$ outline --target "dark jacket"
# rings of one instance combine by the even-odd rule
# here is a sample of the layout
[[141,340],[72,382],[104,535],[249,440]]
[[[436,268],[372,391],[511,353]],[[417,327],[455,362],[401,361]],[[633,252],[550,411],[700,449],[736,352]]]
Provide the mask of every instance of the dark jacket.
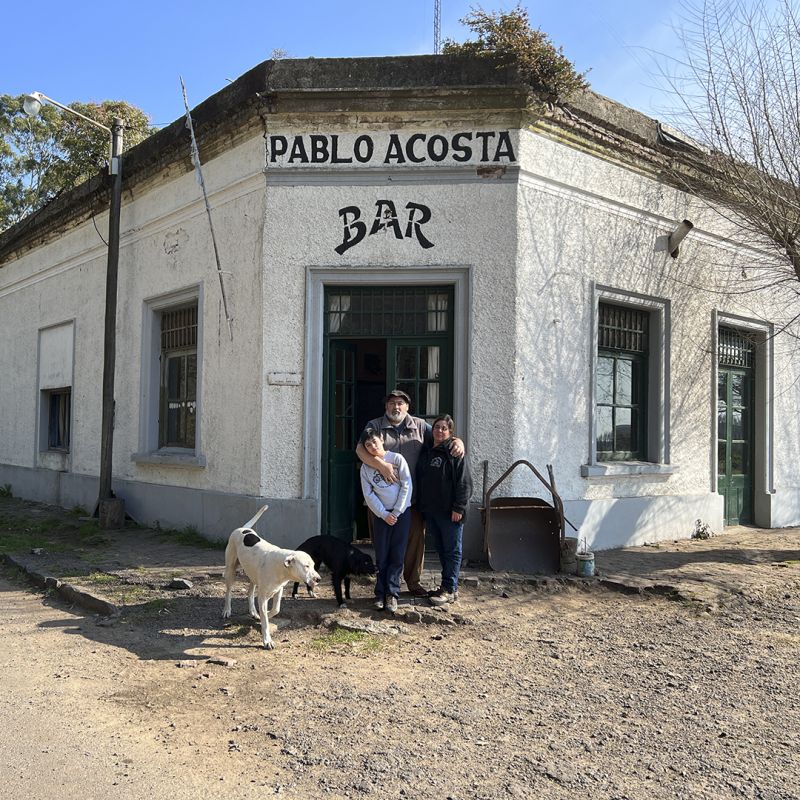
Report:
[[456,458],[449,451],[448,443],[439,446],[424,449],[419,458],[416,474],[417,504],[421,512],[449,514],[453,510],[465,515],[473,489],[473,485],[467,461],[464,457]]

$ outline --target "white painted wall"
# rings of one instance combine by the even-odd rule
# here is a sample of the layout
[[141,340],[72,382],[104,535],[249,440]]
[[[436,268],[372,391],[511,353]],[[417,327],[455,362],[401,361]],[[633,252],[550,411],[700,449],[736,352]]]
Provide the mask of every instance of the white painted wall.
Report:
[[[264,139],[259,135],[205,165],[233,329],[233,341],[228,337],[205,209],[193,174],[172,178],[124,199],[120,264],[114,474],[146,498],[147,486],[182,487],[208,497],[213,493],[279,498],[306,510],[318,503],[320,490],[308,444],[321,436],[321,419],[307,416],[310,392],[322,393],[321,375],[309,375],[307,360],[322,340],[307,345],[309,270],[323,269],[347,276],[369,271],[401,278],[415,269],[469,274],[469,305],[460,311],[469,318],[466,418],[456,422],[470,430],[467,444],[479,500],[482,460],[488,459],[492,481],[517,458],[528,458],[541,469],[552,462],[568,514],[595,548],[689,535],[696,517],[721,527],[721,501],[715,490],[713,318],[716,310],[777,323],[788,307],[782,295],[734,295],[730,290],[750,255],[726,245],[723,220],[646,176],[526,131],[515,141],[522,168],[481,179],[473,164],[441,163],[418,168],[355,166],[297,169],[285,164],[264,172]],[[37,339],[40,329],[74,319],[72,473],[94,475],[98,473],[105,247],[90,222],[0,268],[0,375],[9,376],[0,382],[0,464],[33,468],[36,463]],[[593,283],[668,300],[672,315],[670,359],[670,472],[657,475],[586,478],[579,473],[590,452]],[[201,444],[205,468],[168,467],[131,461],[140,448],[142,329],[148,300],[197,285],[202,287],[203,354]],[[773,476],[768,504],[774,525],[800,524],[798,398],[800,374],[793,338],[779,333],[774,342],[774,437],[768,442]],[[424,229],[434,248],[382,232],[338,256],[334,249],[342,240],[341,207],[358,205],[368,226],[378,200],[391,199],[400,212],[408,202],[425,203],[433,214]],[[675,261],[656,249],[656,241],[686,216],[697,225]],[[530,476],[519,473],[510,486],[515,493],[542,492]]]
[[[263,170],[263,141],[255,138],[207,164],[203,169],[209,191],[230,313],[234,317],[232,342],[221,309],[221,295],[207,217],[200,190],[192,173],[149,188],[132,198],[126,193],[122,212],[117,325],[116,417],[113,468],[115,478],[246,494],[259,493],[261,400],[258,378],[263,343],[259,334],[261,299],[261,234],[264,213]],[[0,463],[33,467],[36,401],[36,346],[39,329],[73,317],[75,321],[75,364],[71,463],[73,472],[90,475],[98,474],[106,249],[91,221],[45,246],[32,250],[0,270],[0,312],[4,334],[13,334],[13,345],[0,349],[0,367],[15,379],[0,381]],[[209,464],[203,470],[135,464],[130,457],[139,450],[139,411],[144,303],[147,299],[198,284],[203,285],[203,323],[202,446]],[[97,218],[98,230],[107,231],[107,218]]]
[[[435,171],[412,183],[389,181],[386,175],[374,176],[369,184],[356,183],[352,174],[320,180],[297,179],[295,184],[278,181],[270,183],[268,174],[264,283],[264,373],[285,372],[304,374],[303,345],[308,312],[304,304],[308,268],[327,268],[353,276],[366,269],[400,274],[403,269],[469,269],[472,275],[471,340],[469,408],[470,448],[490,458],[498,458],[511,444],[510,434],[497,420],[512,416],[513,332],[515,233],[506,221],[513,216],[516,191],[514,179],[479,181],[466,172],[437,180]],[[305,410],[302,387],[264,384],[264,458],[266,463],[264,492],[268,495],[295,496],[305,491],[318,497],[318,487],[303,487],[303,450],[297,445]],[[338,211],[344,206],[359,205],[370,225],[378,199],[391,199],[399,211],[409,202],[425,202],[434,214],[423,230],[435,246],[424,250],[417,242],[384,232],[368,237],[340,257],[333,249],[343,241]],[[301,432],[307,437],[321,437],[321,420],[315,420],[313,428]],[[317,387],[305,390],[321,391],[321,382]]]
[[[541,468],[549,461],[554,464],[559,490],[574,515],[583,520],[580,533],[598,548],[691,535],[694,520],[700,516],[718,530],[722,527],[722,507],[715,485],[715,408],[716,398],[713,313],[722,310],[749,319],[780,323],[790,319],[792,290],[741,294],[741,270],[762,254],[734,247],[727,239],[732,228],[705,206],[628,169],[526,132],[521,143],[522,162],[518,208],[519,246],[517,284],[516,456],[530,459]],[[580,477],[580,465],[589,463],[593,282],[669,301],[671,313],[669,453],[673,474],[590,478]],[[779,333],[774,343],[776,381],[774,395],[775,439],[772,459],[776,476],[772,524],[797,524],[800,520],[794,464],[798,455],[797,409],[800,387],[796,379],[799,365],[793,337]],[[677,261],[656,249],[657,238],[668,234],[682,218],[691,218],[696,228],[684,242]],[[634,498],[654,498],[644,504]],[[513,488],[522,494],[519,480]]]

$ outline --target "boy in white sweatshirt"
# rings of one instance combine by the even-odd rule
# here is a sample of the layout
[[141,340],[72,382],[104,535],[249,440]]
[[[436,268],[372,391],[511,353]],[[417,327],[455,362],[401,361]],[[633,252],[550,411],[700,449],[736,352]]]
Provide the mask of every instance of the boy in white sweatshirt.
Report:
[[366,503],[376,517],[373,527],[373,541],[378,571],[375,590],[376,598],[376,608],[394,613],[397,608],[397,599],[400,593],[400,580],[402,573],[411,520],[410,508],[412,493],[412,480],[407,463],[403,456],[397,453],[384,451],[382,432],[369,427],[361,437],[361,443],[371,455],[396,466],[399,480],[395,483],[388,483],[378,470],[363,463],[360,470],[362,489]]

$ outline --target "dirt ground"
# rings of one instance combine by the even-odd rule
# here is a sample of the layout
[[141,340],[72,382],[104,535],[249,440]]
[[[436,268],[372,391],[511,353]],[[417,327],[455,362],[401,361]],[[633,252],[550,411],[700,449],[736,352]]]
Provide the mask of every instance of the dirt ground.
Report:
[[[33,590],[8,571],[0,584],[0,668],[2,676],[0,768],[7,798],[131,797],[284,797],[501,798],[797,798],[800,785],[800,706],[797,702],[800,604],[797,586],[776,587],[756,600],[743,597],[710,614],[696,604],[577,588],[532,591],[522,584],[491,591],[467,588],[449,613],[408,614],[397,621],[370,609],[368,584],[354,584],[352,609],[338,612],[326,579],[322,599],[285,600],[274,652],[261,649],[258,624],[247,617],[244,582],[234,597],[234,619],[223,625],[221,584],[210,581],[200,593],[128,606],[112,621],[88,614]],[[336,619],[375,629],[373,634],[330,626]]]

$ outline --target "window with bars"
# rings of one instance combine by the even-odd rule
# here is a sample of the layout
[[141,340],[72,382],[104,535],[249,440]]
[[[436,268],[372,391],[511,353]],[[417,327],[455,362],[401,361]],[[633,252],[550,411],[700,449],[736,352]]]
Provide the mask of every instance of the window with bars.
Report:
[[197,333],[198,307],[196,302],[179,308],[166,309],[161,312],[160,336],[161,340],[160,353],[161,366],[159,432],[159,447],[195,448],[197,393]]
[[718,337],[718,353],[719,365],[723,367],[744,368],[752,368],[755,346],[753,336],[730,328],[720,327]]
[[599,306],[598,325],[598,354],[596,380],[596,444],[598,461],[629,460],[645,460],[646,454],[648,361],[649,341],[649,311],[600,302]]
[[360,336],[368,337],[421,336],[440,333],[445,334],[452,328],[452,290],[448,287],[352,287],[345,290],[329,292],[326,297],[325,330],[328,335],[353,337]]

